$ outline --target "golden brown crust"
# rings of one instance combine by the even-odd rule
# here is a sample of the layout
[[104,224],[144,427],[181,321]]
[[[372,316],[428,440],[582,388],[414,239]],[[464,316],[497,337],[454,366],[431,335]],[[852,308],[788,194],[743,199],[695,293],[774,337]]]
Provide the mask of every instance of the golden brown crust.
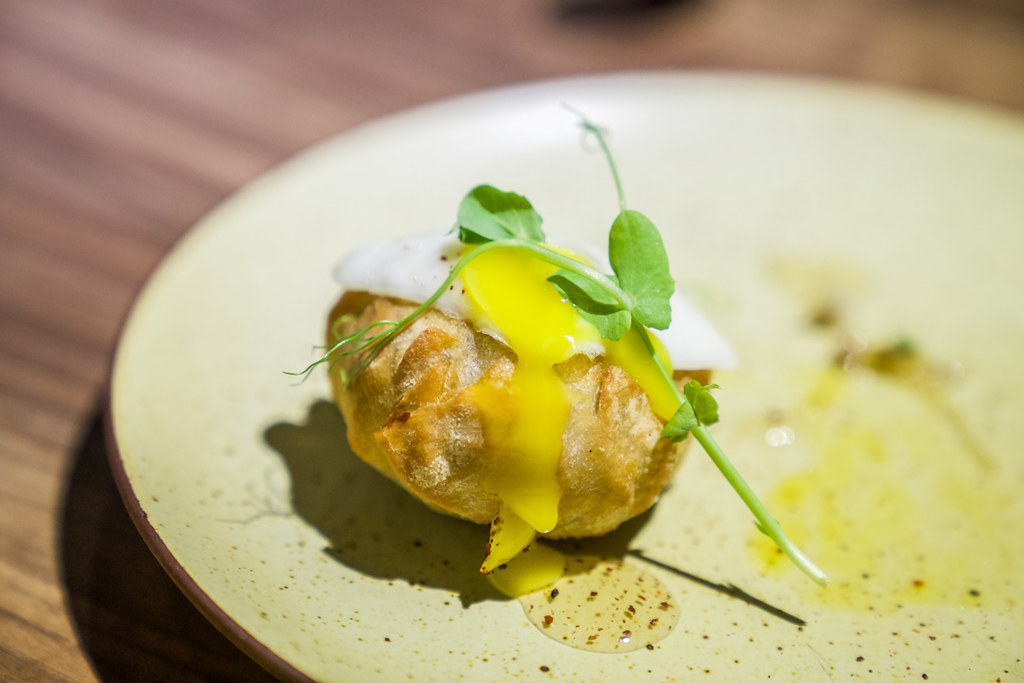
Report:
[[[432,508],[485,524],[498,515],[501,500],[485,486],[495,458],[484,437],[483,418],[471,394],[473,385],[482,380],[499,384],[511,378],[517,356],[503,343],[474,329],[470,324],[430,308],[392,341],[346,387],[342,377],[355,371],[360,358],[348,355],[332,364],[330,374],[334,396],[346,420],[350,445],[358,455]],[[557,538],[605,534],[651,506],[670,479],[685,446],[659,438],[663,423],[651,412],[646,395],[627,372],[598,358],[578,355],[555,367],[574,397],[564,434],[558,477],[562,491],[558,526],[547,536]],[[329,343],[335,341],[334,333],[350,334],[378,320],[400,320],[415,308],[406,302],[356,292],[345,294],[330,315]],[[708,371],[676,374],[679,385],[692,378],[707,383]]]

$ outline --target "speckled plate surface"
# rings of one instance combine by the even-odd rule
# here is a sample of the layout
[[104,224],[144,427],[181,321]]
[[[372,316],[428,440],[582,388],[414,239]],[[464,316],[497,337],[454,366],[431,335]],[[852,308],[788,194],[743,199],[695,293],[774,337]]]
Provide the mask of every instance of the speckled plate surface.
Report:
[[[187,594],[250,654],[283,677],[346,681],[575,680],[1022,680],[1024,644],[1024,459],[1019,458],[1024,377],[1024,125],[1019,118],[943,101],[837,84],[733,75],[656,73],[615,75],[536,84],[460,98],[389,117],[327,141],[248,186],[204,219],[164,262],[137,300],[115,359],[110,417],[116,476],[144,535]],[[430,513],[352,456],[320,373],[297,387],[284,373],[310,362],[337,291],[328,274],[334,261],[353,246],[402,232],[449,229],[462,194],[481,181],[528,195],[552,232],[602,243],[617,206],[606,168],[562,105],[571,104],[608,128],[630,203],[661,226],[678,280],[735,344],[742,366],[718,377],[722,422],[714,428],[718,439],[797,541],[833,578],[823,591],[781,560],[755,531],[748,513],[700,451],[691,450],[678,478],[654,511],[601,541],[568,547],[574,572],[555,597],[502,598],[477,573],[486,529]],[[594,611],[591,592],[604,596],[623,589],[626,600]]]

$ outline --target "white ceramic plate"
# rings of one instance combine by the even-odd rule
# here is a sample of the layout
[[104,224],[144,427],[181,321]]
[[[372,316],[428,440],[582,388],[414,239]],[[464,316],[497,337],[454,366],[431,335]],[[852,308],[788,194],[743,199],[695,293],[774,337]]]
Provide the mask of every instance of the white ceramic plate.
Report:
[[[1024,320],[1024,126],[1018,118],[947,102],[859,87],[762,77],[653,73],[574,79],[499,90],[427,106],[358,128],[316,147],[245,188],[202,221],[165,261],[139,298],[123,333],[112,380],[113,462],[126,499],[148,541],[185,591],[248,652],[283,677],[368,681],[421,680],[845,680],[852,676],[941,680],[1019,680],[1024,674],[1024,587],[1021,428]],[[302,368],[310,359],[337,291],[328,274],[335,259],[358,244],[410,231],[449,229],[462,194],[482,181],[527,195],[553,232],[603,243],[617,204],[607,170],[562,104],[578,108],[608,128],[631,206],[647,213],[662,229],[677,278],[735,344],[742,367],[718,377],[723,420],[714,429],[721,443],[795,538],[833,577],[822,591],[773,554],[754,529],[749,515],[703,454],[692,449],[675,483],[652,513],[603,542],[575,549],[583,555],[621,557],[627,568],[611,573],[664,592],[671,632],[662,638],[647,626],[658,615],[584,617],[585,598],[510,600],[495,594],[477,572],[486,530],[428,512],[351,455],[321,374],[296,387],[282,371]],[[567,645],[527,617],[619,637],[631,617],[633,651],[594,652],[588,644]],[[901,365],[883,364],[898,358],[898,340],[912,340],[917,354]],[[587,590],[613,586],[586,572],[574,578]]]

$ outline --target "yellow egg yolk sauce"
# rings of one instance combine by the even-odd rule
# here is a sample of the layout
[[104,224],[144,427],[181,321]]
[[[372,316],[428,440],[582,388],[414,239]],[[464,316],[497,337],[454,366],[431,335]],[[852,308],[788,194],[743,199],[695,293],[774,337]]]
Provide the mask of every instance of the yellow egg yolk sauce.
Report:
[[[550,532],[557,524],[561,492],[556,472],[562,451],[562,439],[571,405],[569,391],[553,367],[582,351],[604,347],[606,359],[628,372],[647,394],[655,414],[667,421],[679,406],[679,400],[653,360],[642,338],[632,329],[618,341],[602,340],[596,328],[579,315],[573,305],[546,279],[558,269],[521,249],[493,249],[468,262],[460,274],[478,328],[496,328],[519,359],[509,382],[479,381],[472,390],[483,417],[484,435],[494,462],[489,488],[502,500],[501,517],[492,524],[490,550],[482,569],[486,574],[511,560],[539,534]],[[672,367],[663,346],[652,335],[651,339],[667,368]]]

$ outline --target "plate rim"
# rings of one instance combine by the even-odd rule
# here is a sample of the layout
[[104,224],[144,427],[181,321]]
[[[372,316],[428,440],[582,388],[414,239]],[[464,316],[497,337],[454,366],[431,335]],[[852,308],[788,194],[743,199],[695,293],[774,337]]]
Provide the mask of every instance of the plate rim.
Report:
[[315,683],[315,679],[311,678],[281,656],[243,627],[221,607],[216,602],[195,580],[169,549],[159,533],[149,521],[148,517],[134,491],[114,435],[114,418],[111,397],[112,392],[108,389],[104,402],[103,425],[107,456],[115,483],[130,518],[151,552],[172,581],[191,603],[213,626],[251,659],[277,678],[298,683]]

